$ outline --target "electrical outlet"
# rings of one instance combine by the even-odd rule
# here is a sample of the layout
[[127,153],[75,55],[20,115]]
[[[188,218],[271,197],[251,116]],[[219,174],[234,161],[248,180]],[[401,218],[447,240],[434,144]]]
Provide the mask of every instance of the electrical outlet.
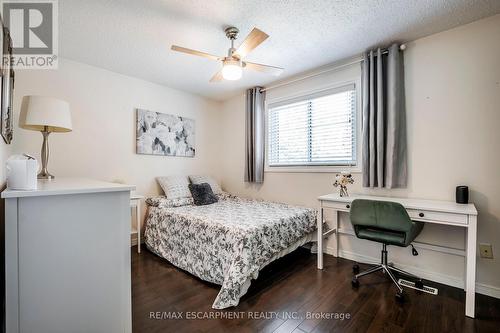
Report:
[[491,244],[481,243],[479,244],[480,252],[480,257],[483,258],[489,259],[493,259],[492,245]]

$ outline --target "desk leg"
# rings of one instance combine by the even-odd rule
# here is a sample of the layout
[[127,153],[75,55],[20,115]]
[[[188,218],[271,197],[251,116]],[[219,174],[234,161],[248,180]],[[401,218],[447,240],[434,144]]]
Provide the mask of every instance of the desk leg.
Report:
[[469,215],[468,221],[469,225],[467,229],[467,237],[466,280],[466,298],[465,315],[474,319],[475,315],[475,296],[476,274],[476,253],[477,243],[476,245],[477,237],[477,216]]
[[319,269],[323,269],[323,209],[324,208],[320,207],[319,212],[319,216],[317,220],[317,268]]
[[136,209],[136,217],[137,235],[137,239],[138,253],[142,252],[141,251],[141,222],[140,218],[141,212],[140,204],[140,200],[141,199],[137,200]]
[[335,212],[335,221],[334,225],[335,231],[335,257],[339,257],[339,225],[340,213],[337,209]]

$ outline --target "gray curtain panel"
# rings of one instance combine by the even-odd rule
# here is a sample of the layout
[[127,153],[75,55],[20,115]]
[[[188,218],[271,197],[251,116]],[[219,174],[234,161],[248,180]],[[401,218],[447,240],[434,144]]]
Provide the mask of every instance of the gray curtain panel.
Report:
[[363,187],[405,188],[407,184],[407,141],[406,118],[404,84],[404,65],[403,52],[399,50],[399,45],[393,44],[388,49],[386,54],[380,49],[370,51],[364,54],[363,69],[363,132],[362,137]]
[[245,170],[245,182],[256,183],[263,183],[264,179],[265,149],[265,92],[261,92],[262,87],[257,87],[246,90],[246,147]]

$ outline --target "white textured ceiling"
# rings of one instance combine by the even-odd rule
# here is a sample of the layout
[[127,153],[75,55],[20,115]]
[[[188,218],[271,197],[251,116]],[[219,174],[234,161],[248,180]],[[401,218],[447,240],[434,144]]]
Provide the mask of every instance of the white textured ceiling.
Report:
[[60,56],[204,96],[217,100],[223,100],[248,87],[268,84],[277,78],[264,74],[245,71],[242,80],[234,82],[208,83],[209,79],[220,67],[219,63],[206,59],[169,51],[172,43],[218,55],[225,55],[229,46],[223,30],[226,26],[233,25],[239,28],[241,37],[246,36],[254,26],[271,35],[268,39],[250,54],[247,60],[286,68],[280,79],[358,54],[370,47],[395,41],[409,41],[495,14],[500,12],[500,0],[259,0],[59,0]]

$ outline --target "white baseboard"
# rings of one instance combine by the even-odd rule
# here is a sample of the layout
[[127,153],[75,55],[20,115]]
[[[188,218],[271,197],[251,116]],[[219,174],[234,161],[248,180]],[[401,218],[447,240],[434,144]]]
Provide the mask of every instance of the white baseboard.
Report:
[[[458,288],[464,289],[464,281],[462,278],[426,270],[405,264],[394,262],[395,265],[402,269],[418,276],[426,280],[432,281]],[[339,256],[343,258],[363,263],[369,263],[378,264],[381,258],[362,255],[349,251],[339,249]],[[476,283],[476,293],[477,293],[497,298],[500,298],[500,288],[495,286],[488,285],[480,283]],[[331,247],[325,247],[325,253],[333,255],[335,250]]]
[[476,291],[477,293],[493,297],[500,299],[500,288],[498,287],[480,283],[476,283]]

